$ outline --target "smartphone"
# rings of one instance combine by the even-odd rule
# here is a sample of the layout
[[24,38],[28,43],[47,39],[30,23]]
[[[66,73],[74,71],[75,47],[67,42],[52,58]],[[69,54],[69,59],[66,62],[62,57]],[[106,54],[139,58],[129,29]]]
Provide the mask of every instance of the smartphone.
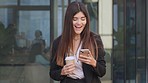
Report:
[[88,56],[89,52],[89,49],[80,49],[80,54],[86,56]]

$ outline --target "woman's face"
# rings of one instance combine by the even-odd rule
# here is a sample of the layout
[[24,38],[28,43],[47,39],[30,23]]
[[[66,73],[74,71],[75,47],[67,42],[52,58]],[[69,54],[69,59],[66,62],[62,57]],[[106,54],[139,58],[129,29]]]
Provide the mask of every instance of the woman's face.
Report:
[[84,14],[82,12],[78,12],[78,13],[74,15],[73,20],[73,27],[76,34],[77,35],[81,34],[81,33],[85,27],[85,26],[87,22],[86,23],[86,18]]

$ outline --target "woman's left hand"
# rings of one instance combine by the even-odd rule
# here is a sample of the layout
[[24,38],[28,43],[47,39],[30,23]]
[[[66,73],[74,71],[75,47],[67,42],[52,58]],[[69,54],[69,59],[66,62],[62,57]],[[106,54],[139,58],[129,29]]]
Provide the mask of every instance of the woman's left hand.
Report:
[[94,67],[96,67],[96,61],[92,55],[90,51],[89,50],[88,56],[86,56],[82,54],[79,55],[79,59],[80,61],[93,66]]

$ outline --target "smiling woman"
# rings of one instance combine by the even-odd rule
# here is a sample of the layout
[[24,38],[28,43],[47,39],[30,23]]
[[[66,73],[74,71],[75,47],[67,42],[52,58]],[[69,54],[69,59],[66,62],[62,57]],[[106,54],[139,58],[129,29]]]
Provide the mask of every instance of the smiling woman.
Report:
[[[64,25],[64,27],[62,35],[55,39],[52,46],[50,65],[50,77],[55,80],[59,81],[62,83],[101,83],[100,78],[101,77],[105,75],[106,71],[106,66],[104,58],[105,53],[102,41],[100,35],[98,35],[90,31],[90,19],[87,8],[86,7],[83,3],[75,1],[68,5],[65,16]],[[65,58],[70,57],[68,56],[73,56],[74,58],[74,63],[72,63],[66,64]],[[82,49],[88,49],[88,56],[85,56],[85,53],[80,53],[81,48]]]

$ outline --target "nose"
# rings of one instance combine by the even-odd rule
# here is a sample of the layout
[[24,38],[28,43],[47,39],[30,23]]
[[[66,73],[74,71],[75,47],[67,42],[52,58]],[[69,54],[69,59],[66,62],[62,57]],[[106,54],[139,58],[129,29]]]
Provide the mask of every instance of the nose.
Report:
[[79,18],[77,21],[77,24],[81,24],[81,20]]

